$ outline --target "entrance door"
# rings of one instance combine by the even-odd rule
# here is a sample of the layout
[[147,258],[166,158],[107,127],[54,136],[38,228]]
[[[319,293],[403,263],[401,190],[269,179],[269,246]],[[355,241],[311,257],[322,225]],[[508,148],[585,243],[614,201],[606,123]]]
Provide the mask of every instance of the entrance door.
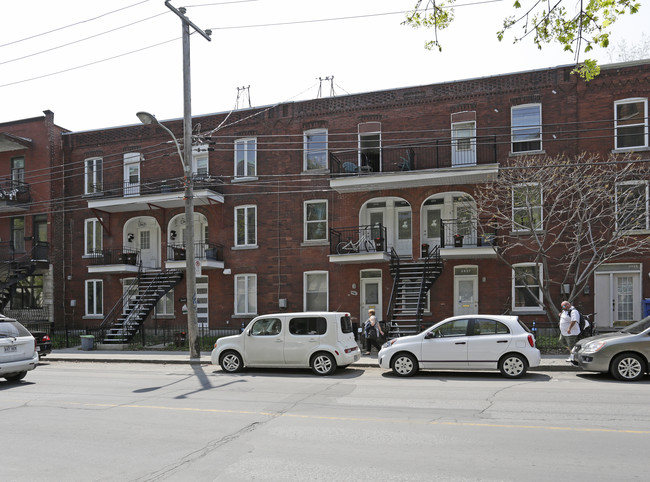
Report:
[[478,266],[458,266],[454,268],[454,316],[461,315],[478,314]]
[[403,256],[412,256],[412,239],[411,216],[411,209],[409,205],[408,207],[397,207],[395,212],[397,229],[396,230],[396,238],[395,249],[398,255]]
[[197,319],[199,328],[207,329],[209,325],[208,308],[208,276],[200,276],[196,278],[196,300],[197,304],[196,307]]
[[143,267],[154,268],[160,268],[160,240],[158,227],[151,217],[138,220],[137,234],[136,235],[136,248],[140,250],[140,257]]
[[374,309],[378,321],[383,321],[382,292],[382,274],[380,270],[366,270],[361,272],[360,278],[361,280],[361,297],[360,315],[359,319],[362,325],[368,318],[368,309]]
[[441,222],[443,209],[442,205],[433,207],[427,205],[424,210],[424,219],[425,223],[423,231],[423,243],[429,244],[430,248],[440,245]]
[[129,163],[124,166],[124,196],[136,196],[140,194],[140,166],[139,162],[135,163]]
[[[613,265],[601,267],[595,276],[595,311],[594,320],[598,326],[603,327],[621,326],[630,322],[641,319],[641,300],[640,265],[633,264],[631,265]],[[602,272],[608,270],[613,270],[618,268],[621,272]],[[630,271],[624,272],[626,268],[636,268],[634,272]]]

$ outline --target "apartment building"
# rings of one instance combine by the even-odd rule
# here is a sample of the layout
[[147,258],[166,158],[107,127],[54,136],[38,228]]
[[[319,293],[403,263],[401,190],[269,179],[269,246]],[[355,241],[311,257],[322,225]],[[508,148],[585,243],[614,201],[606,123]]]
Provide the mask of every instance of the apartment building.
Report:
[[[241,326],[257,314],[280,311],[345,310],[361,323],[368,308],[374,308],[382,321],[391,321],[394,335],[414,332],[447,316],[468,313],[516,313],[527,321],[545,319],[542,307],[527,305],[516,271],[497,260],[498,236],[484,219],[475,219],[475,187],[498,180],[499,170],[520,156],[531,155],[544,159],[593,151],[603,157],[627,153],[648,157],[648,99],[650,92],[650,61],[603,66],[601,75],[587,84],[571,73],[571,65],[474,79],[266,106],[194,117],[192,169],[194,193],[193,237],[185,231],[183,167],[177,143],[164,128],[135,123],[131,125],[62,134],[66,162],[62,243],[66,325],[72,327],[95,326],[126,315],[136,326],[155,315],[157,323],[185,321],[186,290],[184,276],[187,239],[195,239],[196,305],[200,326],[212,329]],[[603,266],[577,301],[596,313],[599,326],[613,326],[619,319],[640,319],[642,299],[650,296],[650,288],[643,282],[650,269],[644,254]],[[643,225],[637,224],[633,235],[649,235],[648,179],[640,179],[637,189],[646,199]],[[161,121],[182,141],[182,119]],[[521,252],[523,270],[536,263]],[[147,307],[140,300],[145,290],[150,297]]]

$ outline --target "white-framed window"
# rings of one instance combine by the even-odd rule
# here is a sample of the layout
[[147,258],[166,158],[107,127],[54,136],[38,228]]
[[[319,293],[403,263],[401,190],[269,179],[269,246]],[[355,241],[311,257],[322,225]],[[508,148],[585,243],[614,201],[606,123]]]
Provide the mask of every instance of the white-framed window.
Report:
[[327,129],[312,129],[304,132],[304,170],[306,171],[320,169],[327,169],[327,147],[328,133]]
[[85,293],[85,312],[86,316],[99,316],[103,315],[103,280],[86,280],[85,285],[86,288]]
[[256,215],[256,206],[240,206],[235,209],[235,246],[255,246],[257,243],[257,238],[256,234],[257,230]]
[[304,241],[323,241],[328,239],[328,204],[327,200],[313,200],[304,202]]
[[522,263],[513,265],[512,286],[512,307],[513,311],[529,310],[533,309],[537,310],[542,308],[543,298],[542,290],[543,272],[541,264],[531,263]]
[[89,194],[98,193],[103,191],[103,159],[99,157],[87,158],[84,163],[84,193]]
[[240,315],[253,315],[257,314],[257,276],[254,274],[240,274],[235,276],[235,314]]
[[140,177],[141,173],[140,168],[140,162],[142,158],[141,154],[137,152],[130,152],[128,153],[124,153],[124,184],[123,188],[124,192],[124,196],[134,196],[140,194]]
[[201,145],[193,147],[192,154],[192,163],[193,161],[192,170],[194,175],[199,178],[206,178],[209,174],[209,166],[208,145]]
[[637,230],[650,230],[650,195],[648,181],[628,181],[617,184],[616,189],[616,207],[617,229],[634,231]]
[[620,100],[615,102],[615,148],[620,149],[643,148],[649,146],[648,109],[648,102],[647,98],[631,98]]
[[512,153],[542,151],[542,119],[541,104],[527,104],[525,105],[513,106],[511,109],[511,121]]
[[156,315],[161,316],[168,316],[174,314],[174,290],[173,288],[166,292],[162,297],[157,303],[155,309]]
[[543,229],[543,218],[542,195],[541,186],[536,183],[513,185],[512,192],[512,209],[513,231],[534,231]]
[[84,231],[85,235],[85,250],[84,254],[89,255],[102,250],[103,245],[102,240],[102,228],[101,224],[97,218],[85,219],[85,227]]
[[312,271],[304,273],[304,311],[328,311],[328,271]]
[[234,148],[235,152],[235,177],[255,177],[257,174],[257,138],[236,139]]
[[24,217],[12,217],[11,220],[11,246],[14,252],[20,253],[25,252],[25,221]]

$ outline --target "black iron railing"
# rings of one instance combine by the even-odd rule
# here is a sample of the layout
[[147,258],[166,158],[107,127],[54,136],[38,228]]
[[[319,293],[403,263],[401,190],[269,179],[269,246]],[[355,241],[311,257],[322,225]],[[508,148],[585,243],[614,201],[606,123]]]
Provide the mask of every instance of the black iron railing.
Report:
[[372,253],[386,251],[386,227],[380,224],[375,225],[367,225],[339,228],[330,228],[330,254],[343,254]]
[[449,219],[441,221],[440,236],[440,248],[461,247],[471,247],[494,246],[496,242],[496,231],[479,233],[477,226],[477,221],[474,219],[465,220]]
[[27,183],[9,178],[0,179],[0,200],[9,202],[20,203],[27,203],[31,201],[30,187]]
[[133,248],[122,246],[124,247],[110,248],[92,252],[90,256],[90,265],[112,265],[117,264],[138,265],[140,258],[140,250]]
[[[204,259],[210,261],[224,261],[224,250],[223,245],[210,242],[194,242],[195,252],[195,259]],[[185,243],[177,243],[175,244],[168,244],[167,253],[167,259],[170,261],[175,261],[186,260],[186,247]]]
[[344,175],[366,174],[376,172],[394,172],[469,166],[495,163],[497,159],[497,147],[496,136],[483,136],[462,139],[457,141],[450,138],[437,139],[429,142],[409,145],[391,146],[385,146],[372,152],[355,149],[340,151],[330,151],[329,155],[330,163],[330,173]]
[[[127,182],[123,182],[105,183],[92,185],[88,196],[117,197],[128,197],[157,194],[161,194],[184,191],[185,187],[183,179],[179,178],[172,179],[140,179],[137,183]],[[224,184],[221,179],[213,176],[194,176],[194,189],[207,189],[216,190]]]

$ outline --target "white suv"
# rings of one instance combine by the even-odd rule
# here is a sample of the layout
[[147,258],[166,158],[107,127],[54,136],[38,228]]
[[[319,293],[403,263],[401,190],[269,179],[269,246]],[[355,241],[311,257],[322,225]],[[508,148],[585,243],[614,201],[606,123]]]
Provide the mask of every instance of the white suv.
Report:
[[21,324],[17,320],[0,315],[0,376],[10,381],[18,381],[25,377],[28,371],[34,369],[39,361],[35,339],[27,329]]
[[242,370],[244,366],[251,367],[310,367],[317,375],[328,375],[334,372],[337,367],[344,367],[360,359],[360,351],[354,337],[350,314],[342,312],[304,312],[262,315],[252,320],[240,335],[218,338],[211,355],[212,364],[221,366],[224,371],[232,373]]

